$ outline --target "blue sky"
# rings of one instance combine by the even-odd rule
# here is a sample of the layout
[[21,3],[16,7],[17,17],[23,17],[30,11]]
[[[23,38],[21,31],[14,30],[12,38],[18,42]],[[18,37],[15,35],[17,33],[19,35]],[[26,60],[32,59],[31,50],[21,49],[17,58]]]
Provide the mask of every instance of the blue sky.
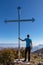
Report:
[[20,18],[23,19],[31,19],[33,16],[35,18],[35,22],[34,23],[30,22],[21,22],[20,25],[21,25],[20,30],[20,37],[24,39],[28,33],[29,35],[30,33],[30,38],[32,39],[33,43],[33,45],[42,44],[43,44],[43,0],[0,0],[0,44],[3,43],[3,44],[6,43],[18,43],[18,23],[17,22],[13,23],[9,23],[5,24],[4,21],[5,20],[13,20],[18,19],[18,12],[17,7],[20,6],[21,7],[20,14]]

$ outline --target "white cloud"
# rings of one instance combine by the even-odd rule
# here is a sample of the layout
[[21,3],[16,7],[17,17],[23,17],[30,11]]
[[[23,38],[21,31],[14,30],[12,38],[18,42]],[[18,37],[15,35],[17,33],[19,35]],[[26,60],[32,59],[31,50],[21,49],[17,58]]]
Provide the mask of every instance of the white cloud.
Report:
[[33,46],[40,45],[38,44],[43,44],[43,40],[39,40],[37,41],[33,41]]

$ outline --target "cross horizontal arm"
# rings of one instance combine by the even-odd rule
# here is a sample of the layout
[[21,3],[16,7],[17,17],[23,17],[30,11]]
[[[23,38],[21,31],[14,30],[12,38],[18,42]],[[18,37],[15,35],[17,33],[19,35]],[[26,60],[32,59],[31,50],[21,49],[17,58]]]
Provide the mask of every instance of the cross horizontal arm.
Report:
[[24,22],[29,21],[30,21],[34,22],[35,20],[33,17],[32,19],[28,19],[18,20],[5,20],[5,22],[19,22],[17,21],[23,22],[24,20]]

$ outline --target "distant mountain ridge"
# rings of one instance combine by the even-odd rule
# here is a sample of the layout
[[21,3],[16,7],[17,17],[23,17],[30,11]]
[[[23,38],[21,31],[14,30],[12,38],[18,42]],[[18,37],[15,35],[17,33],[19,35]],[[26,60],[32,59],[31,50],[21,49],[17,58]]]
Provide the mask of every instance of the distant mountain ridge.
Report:
[[42,48],[40,49],[39,49],[33,52],[34,53],[40,53],[38,54],[42,53],[43,55],[43,48]]
[[35,51],[39,49],[43,48],[43,44],[39,44],[39,45],[33,47],[32,51]]

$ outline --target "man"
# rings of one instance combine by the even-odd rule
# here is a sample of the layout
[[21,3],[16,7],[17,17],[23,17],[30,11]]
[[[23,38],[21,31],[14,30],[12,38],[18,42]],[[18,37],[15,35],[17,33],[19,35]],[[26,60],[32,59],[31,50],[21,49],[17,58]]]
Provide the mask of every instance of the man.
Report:
[[29,34],[26,36],[28,37],[23,40],[20,38],[18,39],[22,41],[26,41],[26,45],[25,52],[25,60],[23,62],[27,61],[26,60],[26,55],[28,51],[28,62],[30,62],[30,53],[32,46],[32,42],[30,38],[29,39],[30,35]]

